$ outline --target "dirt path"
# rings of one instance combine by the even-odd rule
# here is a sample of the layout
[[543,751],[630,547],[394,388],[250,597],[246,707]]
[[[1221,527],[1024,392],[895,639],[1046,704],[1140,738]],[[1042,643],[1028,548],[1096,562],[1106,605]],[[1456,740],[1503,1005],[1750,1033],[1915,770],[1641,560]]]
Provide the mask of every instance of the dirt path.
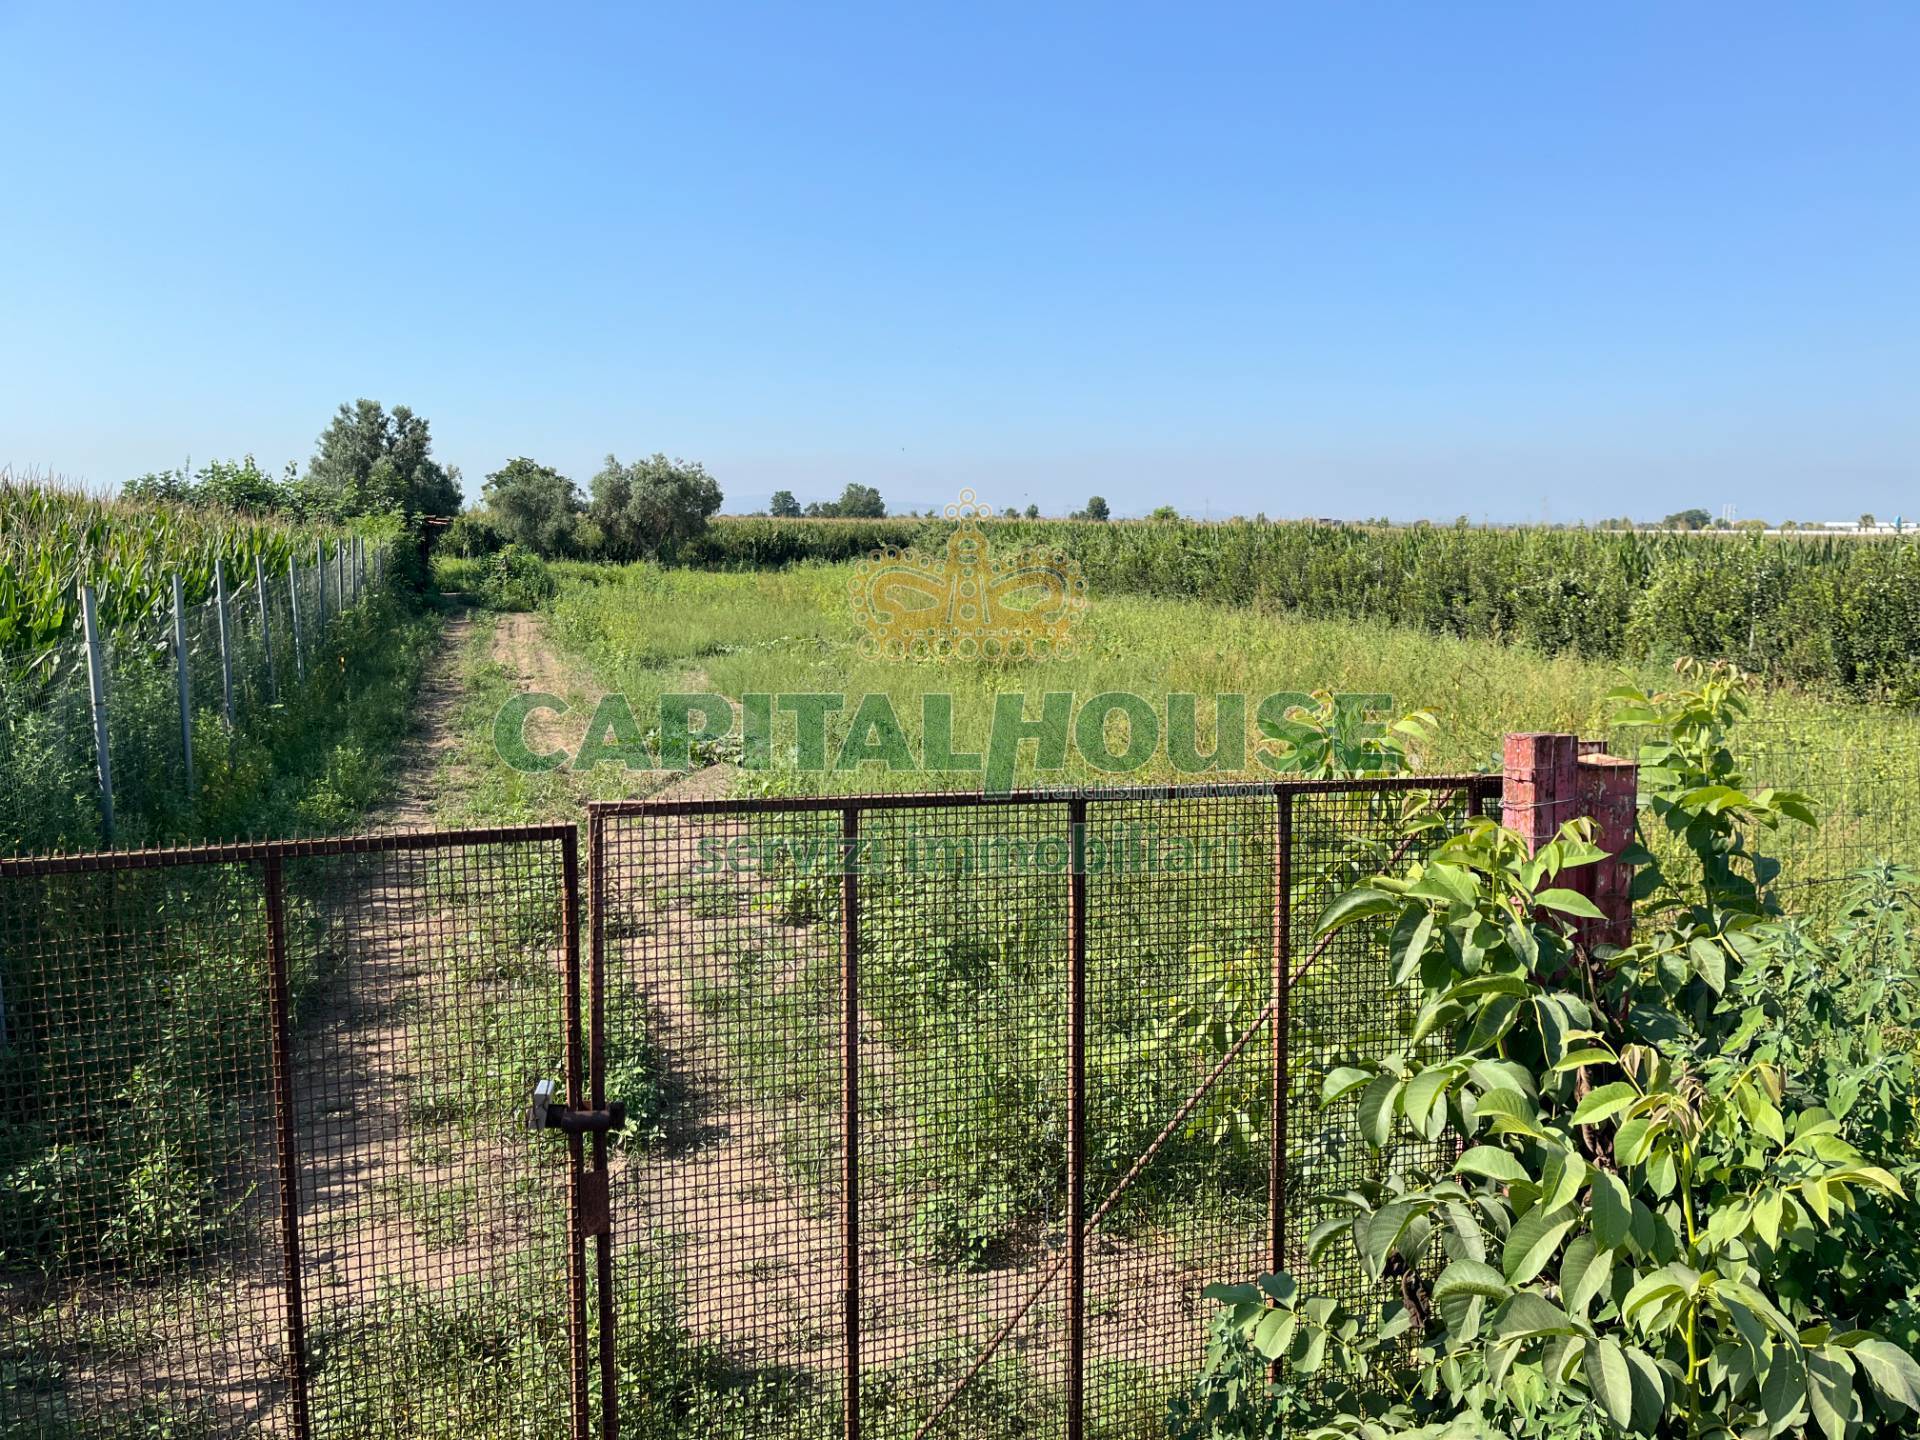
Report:
[[[609,948],[610,978],[642,995],[654,1045],[681,1092],[681,1108],[668,1144],[620,1166],[616,1220],[632,1234],[649,1236],[673,1271],[683,1324],[755,1365],[805,1368],[829,1385],[841,1356],[840,1116],[822,1107],[840,1087],[810,1067],[839,1065],[837,992],[837,937],[830,921],[798,927],[783,923],[769,883],[743,883],[731,899],[714,899],[695,872],[703,840],[731,841],[747,828],[718,817],[688,819],[652,833],[615,874],[609,899],[620,940]],[[952,1382],[955,1348],[967,1359],[1026,1307],[1000,1353],[1057,1380],[1064,1362],[1065,1277],[1044,1284],[1065,1242],[1061,1227],[1028,1223],[981,1269],[964,1272],[912,1259],[915,1196],[904,1182],[915,1146],[956,1143],[922,1131],[917,1098],[950,1083],[925,1057],[897,1052],[871,1015],[862,1019],[862,1366],[903,1366],[930,1399]],[[1170,1238],[1127,1240],[1098,1234],[1089,1241],[1088,1357],[1182,1366],[1196,1361],[1202,1341],[1199,1289],[1211,1277],[1180,1261]],[[764,1016],[743,1034],[736,1005],[750,1006]],[[745,980],[739,969],[753,957],[779,957]]]

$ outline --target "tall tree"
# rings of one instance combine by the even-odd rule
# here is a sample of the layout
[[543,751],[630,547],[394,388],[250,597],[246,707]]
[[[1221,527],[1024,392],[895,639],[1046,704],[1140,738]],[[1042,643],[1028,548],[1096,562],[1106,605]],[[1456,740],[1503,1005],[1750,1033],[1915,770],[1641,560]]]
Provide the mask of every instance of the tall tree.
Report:
[[389,412],[378,402],[361,397],[350,406],[343,403],[322,435],[300,486],[300,499],[307,509],[338,517],[400,508],[410,518],[423,515],[450,516],[459,510],[462,498],[456,468],[440,466],[432,457],[429,421],[402,405]]
[[794,494],[790,490],[782,489],[774,492],[771,497],[769,511],[771,516],[783,518],[795,518],[801,516],[802,510]]
[[839,500],[833,504],[829,512],[834,515],[851,518],[883,518],[886,514],[886,505],[877,488],[857,483],[848,483]]
[[1109,503],[1101,496],[1093,494],[1089,499],[1084,509],[1074,513],[1071,518],[1104,522],[1110,519]]
[[623,465],[612,453],[591,482],[590,519],[601,529],[608,552],[617,559],[669,558],[705,531],[709,519],[719,508],[723,498],[716,481],[696,462],[671,460],[658,452],[646,459]]
[[504,542],[521,544],[548,558],[568,555],[576,552],[578,520],[586,505],[575,484],[556,470],[525,457],[517,457],[486,477],[482,492],[494,525]]

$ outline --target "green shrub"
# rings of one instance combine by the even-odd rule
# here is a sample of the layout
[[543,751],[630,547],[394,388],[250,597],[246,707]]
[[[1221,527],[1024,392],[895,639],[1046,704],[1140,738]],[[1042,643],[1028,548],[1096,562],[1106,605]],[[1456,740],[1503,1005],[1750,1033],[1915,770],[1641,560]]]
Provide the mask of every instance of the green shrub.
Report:
[[[1687,691],[1622,697],[1661,736],[1642,752],[1650,820],[1678,849],[1636,848],[1637,938],[1623,950],[1579,944],[1571,920],[1600,914],[1567,874],[1602,857],[1579,820],[1530,857],[1521,837],[1484,818],[1461,825],[1423,862],[1342,895],[1320,922],[1324,933],[1358,926],[1374,934],[1419,1006],[1398,1047],[1356,1055],[1324,1077],[1325,1103],[1354,1099],[1353,1127],[1387,1162],[1381,1180],[1321,1198],[1307,1258],[1347,1251],[1384,1298],[1367,1311],[1305,1291],[1286,1273],[1208,1291],[1224,1305],[1199,1386],[1172,1406],[1172,1431],[1186,1440],[1231,1436],[1661,1437],[1665,1440],[1800,1435],[1836,1440],[1906,1434],[1920,1411],[1920,1367],[1898,1341],[1910,1315],[1911,1236],[1904,1233],[1908,1174],[1913,969],[1904,950],[1910,883],[1894,871],[1822,934],[1781,915],[1758,838],[1787,821],[1812,823],[1804,796],[1747,788],[1725,739],[1745,704],[1738,672],[1694,667]],[[1849,1003],[1777,989],[1808,966],[1839,981]],[[1871,1021],[1895,990],[1897,1063]]]
[[556,594],[557,584],[547,563],[534,553],[515,543],[503,548],[491,557],[483,571],[478,590],[479,600],[490,608],[506,611],[528,611],[536,609]]

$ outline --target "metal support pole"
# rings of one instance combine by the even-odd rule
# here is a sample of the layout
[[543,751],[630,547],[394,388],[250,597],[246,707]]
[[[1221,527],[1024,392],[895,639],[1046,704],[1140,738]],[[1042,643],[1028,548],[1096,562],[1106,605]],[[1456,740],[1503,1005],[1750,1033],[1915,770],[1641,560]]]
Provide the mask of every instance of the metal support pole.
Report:
[[273,655],[268,596],[263,562],[257,550],[254,556],[254,569],[261,627],[266,678],[270,703],[277,703],[277,678]]
[[[590,1440],[589,1415],[586,1289],[582,1192],[585,1137],[579,1133],[568,1133],[567,1280],[569,1314],[569,1364],[572,1417],[570,1432],[573,1440]],[[571,830],[562,841],[563,885],[563,1005],[565,1013],[564,1075],[568,1106],[578,1111],[586,1108],[585,1066],[582,1053],[583,1022],[580,989],[577,895],[577,843]],[[590,845],[597,873],[599,849],[598,816],[590,817]],[[595,952],[599,949],[596,925]]]
[[1085,870],[1087,800],[1077,797],[1068,801],[1070,871],[1068,918],[1067,1070],[1068,1092],[1068,1152],[1067,1205],[1068,1288],[1066,1322],[1068,1354],[1065,1429],[1067,1440],[1082,1440],[1084,1428],[1085,1262],[1086,1089],[1085,1080],[1087,875]]
[[268,941],[271,1065],[274,1093],[275,1134],[278,1164],[279,1214],[283,1267],[283,1295],[292,1432],[296,1440],[307,1440],[311,1433],[299,1222],[299,1180],[291,1034],[289,965],[282,859],[271,854],[263,861]]
[[179,715],[185,779],[188,792],[193,793],[197,788],[194,768],[192,738],[192,704],[188,650],[186,634],[184,588],[183,580],[177,573],[172,576],[173,640],[175,649]]
[[1293,842],[1293,793],[1282,790],[1277,797],[1274,867],[1272,974],[1273,1028],[1271,1042],[1269,1271],[1278,1272],[1286,1269],[1285,1242],[1287,1199],[1287,1131],[1290,1087],[1289,1072],[1291,957],[1291,866]]
[[339,610],[343,615],[349,604],[346,577],[346,546],[344,541],[337,541],[335,547],[336,586],[335,591]]
[[317,643],[323,643],[327,621],[326,551],[324,541],[319,541],[316,547],[316,558],[315,567],[317,590],[316,615],[317,613],[316,638]]
[[82,585],[83,634],[87,653],[91,708],[95,735],[96,761],[103,840],[110,844],[113,838],[114,822],[113,788],[108,729],[107,673],[97,619],[95,595],[91,585]]
[[235,718],[228,595],[223,561],[216,558],[216,596],[217,624],[221,657],[225,721],[230,732],[234,727]]
[[[591,1153],[596,1194],[606,1203],[605,1223],[597,1226],[594,1236],[601,1395],[602,1433],[606,1440],[617,1440],[619,1433],[619,1383],[612,1247],[608,1134],[597,1130],[593,1136]],[[593,1110],[606,1109],[605,1010],[606,993],[604,927],[597,919],[604,914],[603,900],[606,870],[603,828],[594,844],[591,868],[593,931],[588,978],[588,1093]],[[578,937],[576,831],[570,826],[563,835],[563,866],[571,879],[566,890],[575,912],[569,931]]]
[[860,1176],[859,1172],[860,1104],[859,892],[857,866],[859,847],[859,809],[849,806],[842,810],[842,1016],[843,1158],[843,1322],[844,1344],[843,1401],[845,1440],[859,1440],[861,1432],[860,1283]]
[[297,560],[290,554],[288,560],[288,576],[290,607],[290,617],[296,677],[296,681],[304,681],[304,660]]

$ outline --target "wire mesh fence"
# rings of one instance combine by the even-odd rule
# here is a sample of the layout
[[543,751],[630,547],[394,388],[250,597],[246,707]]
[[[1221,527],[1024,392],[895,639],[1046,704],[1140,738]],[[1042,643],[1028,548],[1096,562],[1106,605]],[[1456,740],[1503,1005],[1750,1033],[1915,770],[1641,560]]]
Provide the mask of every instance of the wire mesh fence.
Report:
[[[1900,734],[1882,726],[1871,712],[1837,712],[1817,728],[1763,720],[1743,721],[1732,730],[1729,745],[1749,787],[1799,791],[1812,799],[1819,822],[1815,828],[1789,822],[1754,838],[1755,847],[1782,864],[1774,893],[1793,908],[1821,914],[1855,871],[1889,860],[1912,864],[1920,855],[1920,759]],[[1610,751],[1636,759],[1646,732],[1636,727],[1621,727],[1608,738]],[[1658,827],[1644,824],[1641,832],[1657,850],[1664,840]]]
[[[1156,1434],[1172,1391],[1189,1383],[1205,1347],[1205,1285],[1303,1263],[1310,1207],[1287,1196],[1343,1187],[1395,1162],[1348,1145],[1340,1115],[1322,1115],[1312,1086],[1335,1056],[1396,1028],[1408,1002],[1360,935],[1315,942],[1312,926],[1333,895],[1381,867],[1411,859],[1407,807],[1479,808],[1501,783],[1485,777],[1047,795],[664,802],[594,807],[594,895],[612,1048],[645,1048],[657,1102],[649,1143],[631,1141],[612,1169],[612,1216],[622,1297],[649,1296],[645,1324],[709,1355],[757,1398],[756,1433],[896,1435]],[[1358,1270],[1323,1283],[1365,1291]],[[649,1402],[638,1393],[621,1397],[629,1417]]]
[[545,828],[0,861],[0,1435],[24,1440],[251,1435],[322,1437],[576,1437],[586,1414],[575,1309],[585,1283],[568,1214],[579,1147],[563,1132],[526,1130],[528,1091],[577,1069],[577,940],[570,829]]

